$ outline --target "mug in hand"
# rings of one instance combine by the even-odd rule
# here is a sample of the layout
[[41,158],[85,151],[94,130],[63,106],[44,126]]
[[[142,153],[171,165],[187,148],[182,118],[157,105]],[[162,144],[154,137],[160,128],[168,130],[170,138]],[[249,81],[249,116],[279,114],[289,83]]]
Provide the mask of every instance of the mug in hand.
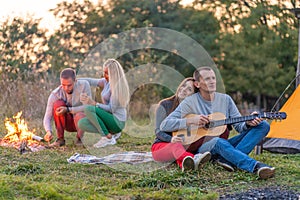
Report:
[[182,138],[183,143],[184,141],[185,137],[184,139],[184,134],[180,134],[176,136]]
[[87,93],[81,93],[80,96],[83,97],[87,97]]
[[87,104],[87,102],[88,98],[87,93],[81,93],[80,96],[80,100],[83,104]]

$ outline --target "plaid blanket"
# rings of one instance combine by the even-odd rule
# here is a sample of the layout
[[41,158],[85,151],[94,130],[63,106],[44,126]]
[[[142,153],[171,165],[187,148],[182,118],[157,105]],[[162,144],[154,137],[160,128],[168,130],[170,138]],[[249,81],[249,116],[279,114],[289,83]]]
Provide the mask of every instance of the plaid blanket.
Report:
[[107,156],[101,157],[91,156],[93,155],[82,154],[76,153],[66,160],[70,163],[80,163],[99,164],[104,164],[109,165],[114,164],[125,163],[132,164],[136,164],[154,161],[152,157],[152,153],[150,152],[140,152],[128,151],[130,152],[125,152],[113,154]]

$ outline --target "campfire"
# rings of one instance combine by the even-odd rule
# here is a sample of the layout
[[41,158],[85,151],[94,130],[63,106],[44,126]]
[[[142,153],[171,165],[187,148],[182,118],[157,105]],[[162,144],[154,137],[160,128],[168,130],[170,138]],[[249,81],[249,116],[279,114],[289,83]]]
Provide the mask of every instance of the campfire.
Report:
[[0,146],[9,147],[13,147],[19,150],[21,154],[27,152],[25,151],[30,151],[34,152],[45,149],[45,147],[41,141],[44,139],[40,137],[35,134],[34,135],[35,130],[31,131],[28,130],[28,127],[24,119],[21,118],[22,112],[18,112],[12,119],[6,118],[5,121],[5,125],[7,132],[7,134],[1,139],[0,137]]

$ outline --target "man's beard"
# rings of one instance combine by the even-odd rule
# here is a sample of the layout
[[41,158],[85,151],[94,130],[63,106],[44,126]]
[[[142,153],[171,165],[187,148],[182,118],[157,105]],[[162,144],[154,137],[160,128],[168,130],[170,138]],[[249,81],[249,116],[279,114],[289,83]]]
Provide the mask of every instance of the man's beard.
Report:
[[69,91],[71,92],[65,92],[68,94],[72,94],[73,92],[73,90]]

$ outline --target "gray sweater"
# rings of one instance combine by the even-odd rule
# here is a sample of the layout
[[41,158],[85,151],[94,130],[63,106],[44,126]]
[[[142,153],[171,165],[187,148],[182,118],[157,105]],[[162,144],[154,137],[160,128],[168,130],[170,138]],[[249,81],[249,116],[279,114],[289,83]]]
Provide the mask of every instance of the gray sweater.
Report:
[[53,107],[54,103],[58,100],[62,100],[67,104],[65,105],[70,106],[70,112],[74,114],[78,112],[80,112],[84,111],[84,107],[85,107],[80,101],[80,94],[83,93],[87,93],[87,95],[91,97],[91,91],[90,86],[88,82],[84,80],[77,80],[74,86],[73,92],[72,94],[68,94],[63,90],[62,86],[60,86],[53,90],[50,95],[48,99],[46,110],[43,122],[46,133],[48,131],[52,131],[51,121],[53,117]]
[[174,101],[172,100],[162,100],[157,108],[156,112],[155,131],[156,137],[153,144],[160,142],[171,142],[172,136],[172,132],[165,132],[160,130],[160,126],[162,121],[167,117],[173,106]]
[[111,91],[110,84],[105,78],[98,79],[92,78],[80,78],[80,80],[84,80],[88,81],[91,86],[97,86],[101,88],[102,88],[101,95],[102,99],[102,103],[97,103],[96,106],[103,109],[104,110],[111,113],[120,121],[121,121],[125,122],[127,118],[127,113],[126,108],[121,107],[116,104],[118,103],[113,102],[111,95]]
[[[216,112],[220,112],[224,114],[228,118],[240,117],[241,115],[232,99],[229,95],[220,93],[215,93],[215,97],[213,101],[207,101],[201,97],[200,93],[196,93],[184,99],[174,111],[161,123],[160,128],[161,131],[172,132],[181,129],[187,129],[186,123],[186,119],[184,117],[188,114],[199,114],[208,115]],[[236,131],[241,132],[247,129],[246,122],[239,122],[241,123],[232,124]]]

